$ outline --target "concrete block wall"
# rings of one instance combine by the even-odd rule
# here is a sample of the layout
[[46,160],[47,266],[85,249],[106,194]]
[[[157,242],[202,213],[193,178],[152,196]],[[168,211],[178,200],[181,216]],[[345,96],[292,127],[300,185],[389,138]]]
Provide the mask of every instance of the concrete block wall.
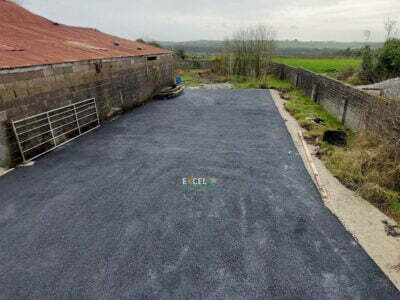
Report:
[[352,86],[301,68],[295,68],[283,64],[271,63],[270,70],[272,76],[287,80],[300,89],[326,109],[339,120],[356,132],[366,130],[375,135],[398,142],[400,137],[400,101],[386,99],[369,94]]
[[0,166],[16,165],[21,159],[14,135],[11,128],[11,121],[19,119],[94,97],[97,103],[101,122],[111,118],[116,112],[129,110],[151,98],[161,88],[174,83],[174,61],[171,54],[157,56],[157,60],[149,60],[145,57],[130,57],[89,61],[59,64],[44,66],[4,70],[0,70]]

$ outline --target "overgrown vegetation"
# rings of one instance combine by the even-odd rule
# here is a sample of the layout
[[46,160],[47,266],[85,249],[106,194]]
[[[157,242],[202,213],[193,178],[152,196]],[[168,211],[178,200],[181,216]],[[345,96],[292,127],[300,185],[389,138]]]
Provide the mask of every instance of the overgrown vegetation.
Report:
[[144,43],[145,44],[156,47],[161,48],[161,46],[159,42],[155,41],[146,41],[142,38],[138,38],[137,40],[136,38],[136,42]]
[[184,49],[182,48],[177,49],[174,53],[176,57],[177,56],[180,59],[184,60],[188,57]]
[[369,82],[378,82],[383,80],[400,76],[400,39],[395,38],[391,38],[385,42],[383,48],[377,50],[373,50],[368,46],[365,47],[362,52],[362,71],[367,75]]
[[378,82],[383,80],[400,76],[400,45],[399,32],[396,21],[389,19],[385,21],[386,41],[382,48],[374,50],[368,45],[362,49],[362,70],[370,82]]
[[[353,190],[358,192],[361,196],[368,200],[387,214],[400,221],[400,152],[395,145],[365,134],[354,134],[326,111],[324,108],[314,102],[301,91],[297,90],[293,90],[283,94],[283,97],[289,100],[285,105],[286,109],[296,118],[301,126],[306,129],[305,138],[314,143],[320,147],[318,154],[325,163],[327,167],[344,185]],[[346,147],[336,147],[323,142],[323,135],[326,130],[343,130],[347,132],[348,136],[348,143]],[[325,121],[319,124],[308,118],[318,118]]]
[[256,26],[253,26],[240,30],[234,34],[232,39],[225,41],[224,50],[221,55],[217,60],[218,70],[219,73],[227,76],[245,76],[257,79],[261,79],[267,76],[268,65],[271,61],[274,53],[275,46],[274,41],[276,33],[271,27],[264,25],[260,25]]
[[346,186],[359,192],[362,196],[387,213],[400,221],[400,158],[394,146],[372,137],[363,134],[359,134],[350,139],[348,147],[342,148],[329,146],[322,149],[321,155],[327,166],[333,174],[343,182]]

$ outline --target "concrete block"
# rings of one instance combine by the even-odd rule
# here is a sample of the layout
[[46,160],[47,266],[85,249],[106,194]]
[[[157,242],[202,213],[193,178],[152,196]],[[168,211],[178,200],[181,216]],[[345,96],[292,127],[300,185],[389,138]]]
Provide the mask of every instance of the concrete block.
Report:
[[5,102],[12,101],[16,98],[16,96],[13,90],[12,90],[8,88],[7,90],[6,88],[2,94],[2,98]]
[[14,87],[14,92],[17,98],[24,98],[29,96],[28,92],[26,88],[20,88],[16,87],[15,89]]
[[53,70],[53,71],[56,76],[59,75],[66,73],[64,72],[64,68],[62,67],[55,67]]
[[53,75],[54,73],[54,69],[49,67],[49,68],[44,69],[43,72],[43,73],[45,77],[49,77]]

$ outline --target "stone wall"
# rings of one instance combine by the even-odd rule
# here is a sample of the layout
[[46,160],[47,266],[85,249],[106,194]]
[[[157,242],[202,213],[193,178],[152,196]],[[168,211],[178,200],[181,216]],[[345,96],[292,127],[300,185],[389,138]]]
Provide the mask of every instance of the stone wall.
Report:
[[358,132],[362,130],[366,130],[377,136],[383,136],[390,139],[394,142],[398,142],[400,135],[400,102],[395,100],[391,100],[375,96],[360,90],[352,86],[301,68],[296,68],[281,64],[272,63],[270,69],[271,73],[276,77],[287,80],[298,88],[302,90],[310,97],[326,109],[339,120],[354,131]]
[[11,126],[11,121],[16,120],[90,98],[96,98],[101,122],[111,118],[115,113],[131,109],[141,104],[152,97],[161,88],[174,83],[174,61],[170,54],[153,57],[151,61],[146,57],[130,57],[98,60],[5,70],[0,70],[0,166],[7,166],[14,165],[20,161],[20,155]]

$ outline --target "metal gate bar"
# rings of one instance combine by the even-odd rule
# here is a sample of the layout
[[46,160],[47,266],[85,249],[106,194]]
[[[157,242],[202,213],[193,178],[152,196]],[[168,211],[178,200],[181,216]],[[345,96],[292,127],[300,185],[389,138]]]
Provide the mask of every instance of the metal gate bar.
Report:
[[100,124],[97,106],[95,99],[91,98],[86,100],[38,114],[16,121],[12,121],[12,125],[23,161],[26,162],[37,158],[42,155],[75,139],[80,136],[98,128]]

